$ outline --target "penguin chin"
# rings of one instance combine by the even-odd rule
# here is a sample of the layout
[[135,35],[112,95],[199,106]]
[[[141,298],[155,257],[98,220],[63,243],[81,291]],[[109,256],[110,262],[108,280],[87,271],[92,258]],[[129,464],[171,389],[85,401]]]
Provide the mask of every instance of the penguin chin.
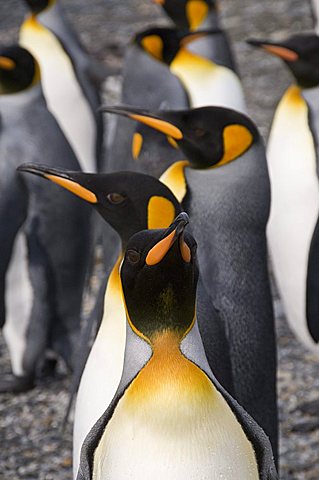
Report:
[[25,0],[25,1],[31,10],[34,14],[38,14],[40,13],[48,7],[49,7],[52,2],[53,4],[52,0]]

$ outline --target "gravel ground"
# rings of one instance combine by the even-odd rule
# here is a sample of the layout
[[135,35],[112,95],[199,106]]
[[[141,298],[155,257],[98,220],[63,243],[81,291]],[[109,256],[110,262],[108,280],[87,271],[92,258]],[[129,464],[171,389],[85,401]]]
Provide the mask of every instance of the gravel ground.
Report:
[[[36,388],[27,394],[2,396],[0,403],[1,448],[0,453],[0,479],[64,480],[71,479],[71,424],[61,436],[60,429],[67,402],[70,380],[61,367],[53,380],[40,379]],[[294,32],[310,30],[312,26],[309,4],[304,0],[276,0],[264,2],[253,0],[220,0],[224,25],[234,43],[248,101],[249,110],[266,139],[275,106],[290,81],[290,76],[278,60],[249,48],[243,41],[250,36],[279,38]],[[281,433],[280,454],[281,480],[319,480],[319,366],[315,357],[305,350],[294,338],[281,314],[280,303],[276,300],[278,334],[279,384],[279,400]],[[156,6],[149,0],[134,0],[120,2],[116,0],[63,0],[66,12],[80,33],[83,42],[92,53],[116,71],[120,70],[124,51],[132,33],[153,23],[164,22]],[[17,30],[25,11],[22,1],[15,0],[0,0],[0,43],[9,43],[16,39]],[[113,100],[118,91],[120,77],[116,75],[108,81],[104,91],[108,99]],[[8,355],[0,337],[0,371],[9,371]]]

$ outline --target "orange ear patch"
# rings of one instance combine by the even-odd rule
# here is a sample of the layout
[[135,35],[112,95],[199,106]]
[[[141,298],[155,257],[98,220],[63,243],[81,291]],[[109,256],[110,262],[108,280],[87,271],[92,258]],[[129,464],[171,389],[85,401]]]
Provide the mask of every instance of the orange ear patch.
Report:
[[57,184],[90,203],[97,203],[98,201],[96,196],[94,193],[83,187],[79,184],[73,181],[60,177],[50,174],[45,174],[44,176],[48,179]]
[[220,162],[216,166],[220,166],[234,160],[245,152],[252,145],[253,141],[253,136],[249,130],[243,125],[233,124],[225,127],[223,131],[223,136],[224,154]]
[[148,229],[153,229],[168,228],[173,221],[176,215],[174,206],[172,202],[164,197],[158,196],[152,196],[149,201],[148,206]]
[[186,14],[191,31],[196,30],[201,24],[207,16],[209,8],[206,2],[202,0],[189,0],[186,5]]
[[157,60],[162,61],[163,57],[163,42],[161,38],[157,35],[149,35],[142,39],[141,43],[144,49],[144,50],[157,59]]
[[134,160],[138,160],[143,144],[143,137],[140,133],[136,132],[135,134],[134,132],[132,143],[132,155]]

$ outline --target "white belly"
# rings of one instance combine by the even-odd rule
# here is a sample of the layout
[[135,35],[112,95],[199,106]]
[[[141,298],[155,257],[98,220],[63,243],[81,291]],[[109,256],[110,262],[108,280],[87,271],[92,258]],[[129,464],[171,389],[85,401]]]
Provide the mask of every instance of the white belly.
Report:
[[25,235],[21,230],[16,237],[13,251],[8,271],[6,275],[5,286],[6,322],[3,331],[4,337],[9,349],[13,373],[16,375],[23,375],[29,372],[24,372],[22,362],[26,347],[26,334],[32,309],[33,299],[33,289],[29,278],[27,246]]
[[267,233],[274,272],[287,318],[294,332],[305,345],[319,350],[315,345],[308,332],[306,324],[306,283],[309,247],[318,217],[319,209],[319,187],[316,169],[316,160],[314,142],[308,126],[308,111],[307,106],[303,99],[299,97],[295,86],[290,88],[284,96],[277,109],[272,127],[267,153],[272,195],[271,210]]
[[96,166],[95,151],[96,133],[95,120],[88,102],[84,95],[78,82],[70,59],[55,36],[51,32],[34,21],[27,20],[23,25],[20,31],[20,44],[30,51],[38,61],[41,69],[42,86],[49,109],[56,119],[73,149],[84,172],[96,172]]
[[80,452],[84,439],[96,422],[104,412],[110,403],[114,396],[118,387],[121,378],[123,367],[126,332],[126,320],[125,311],[122,300],[121,292],[112,288],[109,283],[106,291],[104,313],[101,325],[89,356],[82,376],[76,402],[73,441],[73,464],[74,478],[76,478],[80,459]]
[[206,59],[200,57],[191,53],[186,50],[182,50],[175,58],[170,67],[171,71],[179,78],[184,85],[190,97],[191,105],[194,108],[212,105],[217,106],[221,106],[234,109],[246,113],[246,107],[242,87],[239,79],[233,71],[225,67],[214,64]]
[[[145,379],[141,381],[138,375],[119,402],[112,417],[106,427],[94,456],[93,480],[126,480],[130,479],[149,480],[221,480],[255,480],[259,478],[256,461],[252,445],[247,439],[240,425],[224,399],[215,389],[206,377],[206,385],[196,383],[200,375],[192,382],[192,373],[186,372],[184,380],[180,382],[179,368],[169,377],[174,360],[168,363],[168,373],[160,379],[158,369],[154,369],[154,376],[149,376],[150,394]],[[145,373],[151,363],[152,359],[144,369]],[[158,380],[159,386],[153,388]]]

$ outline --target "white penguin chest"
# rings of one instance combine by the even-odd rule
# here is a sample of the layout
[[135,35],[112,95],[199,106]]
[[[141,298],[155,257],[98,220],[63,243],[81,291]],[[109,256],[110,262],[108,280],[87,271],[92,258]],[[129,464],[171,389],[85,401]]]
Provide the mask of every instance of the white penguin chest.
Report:
[[216,390],[210,381],[200,369],[180,355],[183,361],[174,363],[174,359],[168,356],[158,370],[154,355],[128,388],[120,400],[95,452],[93,476],[94,480],[154,479],[179,480],[216,480],[222,478],[226,480],[258,480],[258,473],[254,452],[239,423],[223,398]]
[[78,82],[70,59],[55,35],[32,19],[28,19],[23,25],[20,32],[20,44],[29,50],[35,57],[40,65],[43,90],[49,109],[56,119],[73,149],[79,161],[83,171],[96,172],[95,152],[96,130],[94,117],[88,102]]
[[316,168],[316,154],[313,138],[308,123],[308,108],[297,87],[293,86],[286,92],[277,109],[273,123],[267,153],[272,195],[271,212],[267,232],[274,271],[288,320],[296,333],[309,347],[313,344],[307,331],[306,324],[306,284],[309,248],[319,212],[319,186]]
[[184,49],[182,49],[170,65],[170,69],[183,83],[189,95],[192,107],[195,108],[212,105],[217,106],[221,106],[234,109],[242,112],[246,112],[244,96],[240,81],[236,74],[231,70],[225,67],[216,64],[204,58],[194,54]]
[[86,436],[110,403],[116,393],[121,377],[123,368],[126,332],[126,322],[125,309],[123,303],[118,270],[119,262],[117,262],[110,276],[105,296],[103,319],[86,364],[81,380],[76,402],[73,442],[73,463],[74,471],[76,475],[79,464],[81,447]]

